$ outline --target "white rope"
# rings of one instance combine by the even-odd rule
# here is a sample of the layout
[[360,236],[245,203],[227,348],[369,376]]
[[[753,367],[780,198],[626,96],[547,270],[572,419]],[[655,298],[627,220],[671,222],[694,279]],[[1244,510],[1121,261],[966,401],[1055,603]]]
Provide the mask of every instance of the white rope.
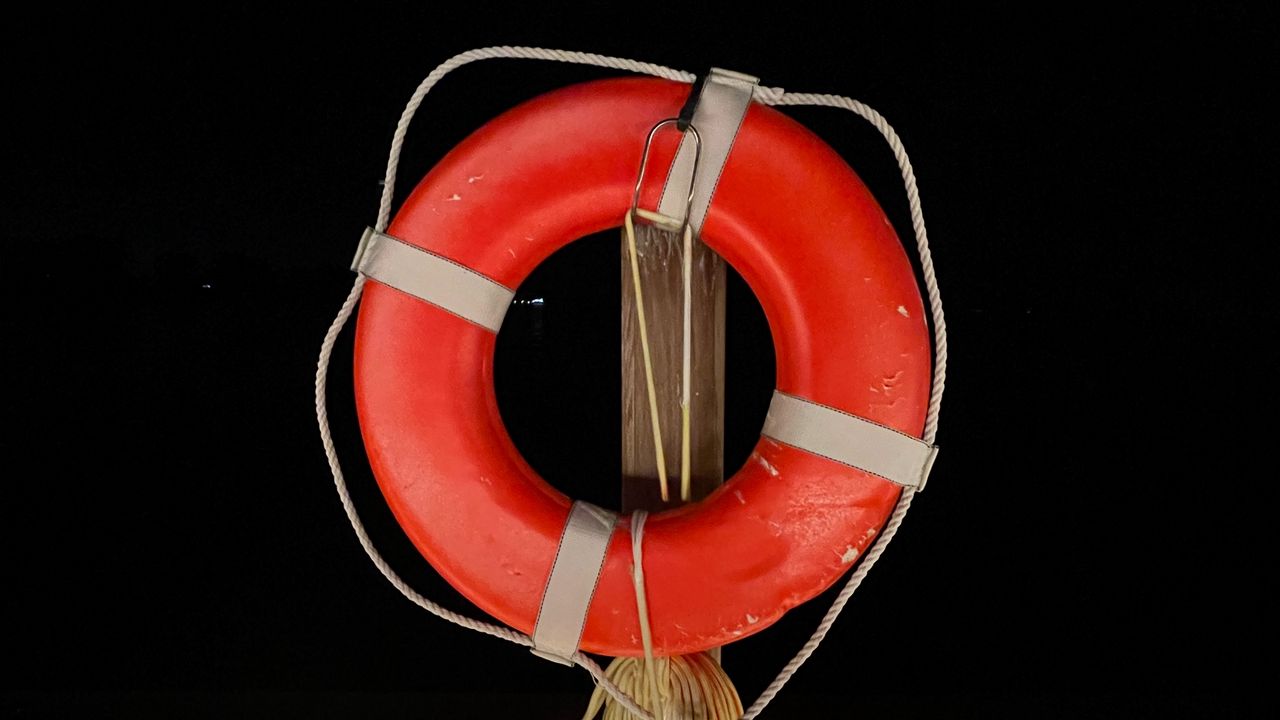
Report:
[[[643,531],[648,512],[643,510],[635,510],[631,516],[632,570],[633,582],[644,653],[644,672],[648,685],[647,695],[657,720],[663,720],[665,714],[663,693],[659,690],[654,659],[651,627],[643,567]],[[666,690],[665,677],[662,686]]]
[[[913,168],[899,137],[889,124],[878,112],[862,103],[843,96],[801,93],[787,93],[777,88],[758,88],[757,97],[764,103],[774,105],[812,105],[838,107],[851,111],[870,122],[888,142],[898,164],[907,194],[912,225],[934,328],[935,360],[931,394],[922,439],[931,446],[935,440],[946,373],[947,351],[945,320]],[[759,715],[821,643],[849,600],[895,536],[916,494],[913,488],[905,488],[886,525],[837,596],[810,638],[744,714],[743,720],[751,720]]]
[[[342,505],[362,547],[380,572],[406,598],[440,618],[461,626],[527,647],[532,647],[532,639],[509,628],[467,617],[444,608],[421,595],[407,585],[390,567],[373,545],[352,502],[331,435],[327,413],[327,374],[334,345],[339,334],[349,319],[362,293],[365,281],[364,276],[358,275],[351,290],[326,334],[321,346],[315,382],[317,419],[324,448]],[[479,60],[495,58],[528,58],[592,65],[646,74],[682,82],[693,82],[693,75],[661,66],[624,59],[591,54],[520,47],[492,47],[464,52],[442,63],[423,80],[411,96],[394,132],[375,229],[382,233],[388,227],[400,154],[409,125],[425,96],[446,74],[463,65]],[[577,652],[571,659],[590,673],[596,683],[636,716],[648,720],[653,718],[606,677],[602,668],[585,653]]]
[[[373,545],[352,502],[332,438],[327,415],[327,377],[330,360],[337,337],[349,319],[363,291],[365,279],[359,274],[321,344],[315,381],[316,414],[321,437],[340,501],[363,549],[383,576],[407,599],[435,615],[454,624],[530,648],[532,639],[511,629],[454,613],[419,594],[392,570]],[[900,167],[909,202],[912,223],[934,325],[936,366],[923,439],[931,445],[935,437],[945,376],[946,356],[945,324],[914,173],[898,136],[880,114],[859,102],[841,96],[787,93],[777,87],[756,89],[756,98],[769,105],[819,105],[845,108],[871,122],[886,138]],[[535,59],[582,64],[646,74],[690,84],[696,76],[659,65],[594,54],[526,47],[490,47],[463,52],[442,63],[425,78],[410,97],[393,135],[375,230],[384,233],[389,223],[399,158],[409,124],[427,93],[448,73],[461,66],[479,60],[501,58]],[[744,715],[743,720],[757,717],[821,642],[847,602],[893,538],[914,497],[914,490],[905,489],[888,522],[834,601],[816,631]],[[598,664],[580,650],[571,659],[585,669],[599,686],[636,717],[653,720],[652,716],[607,678]]]
[[580,64],[622,70],[691,84],[696,78],[693,74],[654,64],[596,54],[518,46],[502,46],[477,49],[458,54],[441,64],[426,77],[410,97],[393,136],[388,165],[380,204],[376,230],[384,232],[389,221],[400,153],[409,124],[425,96],[445,75],[461,66],[480,60],[501,58],[522,59],[535,59]]
[[[635,510],[631,516],[632,579],[643,649],[643,657],[617,657],[606,668],[606,675],[641,704],[651,709],[657,720],[736,720],[742,717],[743,707],[735,687],[718,660],[707,651],[659,658],[654,657],[644,573],[643,550],[644,525],[649,513],[643,510]],[[602,689],[597,688],[592,694],[581,720],[593,720],[603,708],[603,720],[630,720],[629,713],[620,706],[607,704]]]

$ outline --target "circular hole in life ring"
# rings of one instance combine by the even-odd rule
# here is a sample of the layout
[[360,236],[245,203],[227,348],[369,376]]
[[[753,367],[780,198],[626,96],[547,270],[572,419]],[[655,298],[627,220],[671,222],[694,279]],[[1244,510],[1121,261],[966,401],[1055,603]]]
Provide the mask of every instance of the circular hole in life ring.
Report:
[[[494,363],[495,388],[500,415],[516,448],[545,481],[568,496],[617,511],[621,503],[621,328],[622,258],[620,229],[612,229],[571,242],[545,260],[520,285],[497,338]],[[776,380],[773,341],[765,315],[753,292],[731,266],[727,268],[726,308],[724,468],[727,480],[743,466],[757,442]]]

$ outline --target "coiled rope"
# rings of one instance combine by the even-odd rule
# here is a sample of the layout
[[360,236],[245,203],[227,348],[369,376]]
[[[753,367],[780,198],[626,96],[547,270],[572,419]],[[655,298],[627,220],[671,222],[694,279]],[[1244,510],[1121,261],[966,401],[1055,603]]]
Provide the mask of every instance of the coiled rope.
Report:
[[[638,509],[631,514],[632,575],[644,653],[643,658],[625,657],[614,658],[606,670],[606,676],[641,705],[652,708],[657,720],[734,720],[742,716],[743,708],[735,687],[716,658],[705,652],[659,658],[654,657],[643,566],[643,534],[648,512]],[[626,711],[618,704],[608,704],[602,687],[597,687],[591,697],[582,720],[591,720],[604,708],[604,720],[627,720]]]
[[[901,141],[886,120],[872,108],[844,96],[786,92],[779,88],[757,87],[755,98],[767,105],[813,105],[844,108],[866,119],[885,137],[898,163],[906,191],[925,287],[934,324],[935,363],[932,390],[922,439],[932,445],[936,435],[947,360],[945,322],[913,169]],[[316,415],[321,438],[339,498],[361,546],[382,575],[408,600],[446,621],[529,648],[533,639],[510,628],[468,617],[445,608],[416,592],[392,569],[371,542],[351,499],[332,438],[327,411],[327,374],[336,339],[351,316],[364,288],[365,277],[359,274],[321,343],[315,380]],[[407,103],[393,135],[375,229],[383,233],[389,224],[399,158],[408,127],[427,93],[448,73],[469,63],[487,59],[533,59],[589,65],[649,75],[678,82],[693,83],[695,75],[656,64],[595,54],[528,47],[501,46],[477,49],[457,54],[434,69],[419,85]],[[886,525],[840,592],[811,637],[742,716],[743,720],[756,718],[822,642],[841,611],[894,537],[914,497],[916,490],[905,488]],[[629,712],[644,720],[654,720],[654,716],[618,687],[592,658],[578,650],[571,659],[589,673],[597,685]]]

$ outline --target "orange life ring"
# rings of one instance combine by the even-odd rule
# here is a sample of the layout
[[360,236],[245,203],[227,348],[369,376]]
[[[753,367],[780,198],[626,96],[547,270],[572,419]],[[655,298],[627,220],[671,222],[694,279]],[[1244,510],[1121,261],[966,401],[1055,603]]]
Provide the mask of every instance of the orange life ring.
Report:
[[[906,254],[882,209],[849,166],[817,136],[777,111],[753,104],[743,120],[702,229],[702,238],[741,274],[756,294],[769,321],[776,348],[778,389],[919,437],[926,417],[932,358],[924,307]],[[451,584],[482,609],[526,634],[531,631],[572,501],[542,481],[515,449],[500,420],[493,384],[495,333],[373,281],[366,288],[356,335],[355,386],[361,429],[374,473],[394,514],[420,552]],[[399,212],[387,233],[515,288],[541,261],[572,240],[619,225],[630,204],[643,138],[653,123],[678,113],[689,87],[657,79],[616,79],[576,85],[529,101],[479,128],[430,171]],[[662,655],[702,651],[759,631],[836,581],[875,537],[897,501],[901,488],[885,479],[763,437],[748,463],[719,490],[702,502],[652,516],[646,527],[644,552],[654,647]],[[631,549],[624,518],[612,537],[581,641],[583,650],[617,656],[642,654],[630,571]],[[659,136],[649,161],[667,167],[676,152],[676,138]],[[652,208],[661,192],[662,173],[652,173],[640,197]]]

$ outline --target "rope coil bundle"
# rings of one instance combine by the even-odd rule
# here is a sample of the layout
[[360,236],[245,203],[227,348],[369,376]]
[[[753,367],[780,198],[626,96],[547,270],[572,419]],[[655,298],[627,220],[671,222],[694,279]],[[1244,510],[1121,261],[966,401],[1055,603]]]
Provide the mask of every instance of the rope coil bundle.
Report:
[[[856,101],[837,96],[786,93],[777,88],[755,88],[755,100],[768,105],[820,105],[845,108],[871,122],[889,142],[900,167],[907,193],[928,303],[934,326],[934,368],[922,433],[924,442],[931,446],[936,433],[946,362],[945,324],[911,165],[895,133],[878,113]],[[328,424],[326,408],[327,368],[336,338],[351,315],[365,287],[366,275],[358,275],[349,294],[323,341],[316,378],[316,407],[321,436],[342,504],[362,546],[381,573],[408,599],[445,620],[531,648],[535,642],[527,635],[498,625],[468,618],[441,607],[409,588],[375,550],[352,504],[336,454]],[[532,48],[488,48],[460,54],[438,67],[420,84],[406,107],[394,134],[375,231],[382,234],[388,227],[400,151],[409,123],[426,94],[445,74],[469,62],[492,58],[526,58],[578,63],[635,72],[686,83],[693,81],[692,75],[656,65],[594,55]],[[848,600],[894,536],[913,499],[917,486],[903,487],[901,495],[874,542],[861,553],[862,562],[851,575],[812,637],[741,717],[755,718],[817,647]],[[601,690],[628,712],[643,718],[654,717],[580,649],[571,655],[572,662],[585,667]],[[621,671],[614,676],[623,680]]]
[[[643,707],[652,708],[658,720],[729,720],[742,717],[743,709],[736,689],[716,658],[707,651],[654,659],[652,651],[643,566],[643,530],[647,512],[641,510],[633,512],[631,529],[633,561],[632,573],[645,650],[644,658],[617,657],[606,670],[606,676]],[[628,712],[598,685],[592,696],[582,720],[590,720],[604,709],[604,720],[628,720]]]

